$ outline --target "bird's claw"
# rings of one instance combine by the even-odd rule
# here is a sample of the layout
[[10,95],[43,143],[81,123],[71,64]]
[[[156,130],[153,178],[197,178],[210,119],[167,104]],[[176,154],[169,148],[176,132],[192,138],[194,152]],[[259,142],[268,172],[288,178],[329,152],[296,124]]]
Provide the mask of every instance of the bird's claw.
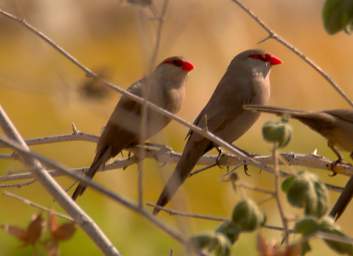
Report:
[[329,167],[331,171],[331,174],[328,175],[331,177],[333,177],[337,175],[339,173],[336,170],[337,165],[342,163],[342,159],[338,159],[334,161],[329,164]]
[[243,169],[246,176],[251,176],[248,172],[248,166],[246,161],[244,159],[243,164]]
[[222,163],[222,158],[224,155],[223,151],[222,150],[222,149],[217,147],[218,154],[216,158],[216,162],[215,163],[217,167],[222,168],[223,168]]

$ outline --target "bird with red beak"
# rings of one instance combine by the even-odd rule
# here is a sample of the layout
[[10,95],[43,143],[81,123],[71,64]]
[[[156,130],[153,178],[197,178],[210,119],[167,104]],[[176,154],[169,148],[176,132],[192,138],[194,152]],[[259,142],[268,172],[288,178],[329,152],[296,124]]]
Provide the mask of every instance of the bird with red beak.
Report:
[[[260,114],[255,112],[244,110],[242,106],[245,104],[264,104],[268,101],[270,94],[270,80],[269,78],[271,67],[283,63],[278,57],[259,49],[253,49],[242,52],[233,58],[210,99],[194,122],[194,124],[209,131],[230,144],[244,134],[254,123]],[[162,207],[168,203],[177,190],[185,180],[202,155],[217,146],[212,142],[206,138],[192,131],[189,131],[183,152],[174,172],[167,182],[156,204],[157,206]],[[155,206],[153,213],[157,214],[161,209]]]
[[[142,116],[142,105],[126,96],[124,94],[117,104],[106,125],[98,141],[95,157],[89,169],[85,174],[86,177],[92,178],[99,169],[111,158],[115,156],[124,149],[135,146],[139,143],[146,140],[160,131],[172,120],[147,107],[146,116],[146,123],[143,139],[140,135],[140,131]],[[160,63],[149,75],[130,86],[128,91],[138,96],[143,97],[149,101],[170,112],[176,113],[180,110],[185,94],[185,89],[184,82],[187,75],[194,67],[191,63],[180,57],[169,57]],[[85,191],[86,185],[79,183],[71,198],[75,199]]]

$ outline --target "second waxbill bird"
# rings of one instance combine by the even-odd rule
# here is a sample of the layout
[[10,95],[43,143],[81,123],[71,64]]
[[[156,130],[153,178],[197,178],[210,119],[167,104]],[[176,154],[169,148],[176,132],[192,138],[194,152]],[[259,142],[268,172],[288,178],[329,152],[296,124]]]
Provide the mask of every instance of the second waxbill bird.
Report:
[[[234,141],[244,134],[254,123],[260,114],[250,111],[244,110],[242,106],[249,103],[258,104],[263,104],[268,101],[270,94],[270,80],[269,78],[271,67],[282,62],[279,58],[262,50],[254,49],[244,51],[234,57],[207,104],[203,109],[194,122],[194,124],[202,128],[206,128],[211,132],[222,139],[230,143]],[[177,164],[174,172],[167,182],[156,204],[157,206],[162,207],[166,205],[179,187],[185,180],[203,154],[217,146],[211,141],[196,133],[189,131],[186,144],[181,157]],[[153,212],[156,215],[160,210],[156,207]]]
[[[350,152],[351,159],[353,156],[353,111],[346,109],[338,109],[326,110],[315,112],[310,112],[270,106],[246,105],[243,107],[247,110],[251,110],[272,113],[280,115],[286,115],[296,119],[308,126],[313,130],[317,132],[327,139],[328,145],[337,156],[338,158],[332,165],[334,172],[334,166],[342,161],[342,157],[337,148]],[[330,215],[337,220],[341,215],[351,200],[353,195],[353,176],[345,186],[344,190],[331,210]]]
[[[147,115],[144,135],[144,139],[140,137],[140,131],[142,115],[142,105],[123,95],[117,104],[106,125],[98,141],[95,157],[89,169],[85,174],[87,177],[92,178],[99,169],[111,158],[115,156],[124,149],[135,146],[141,142],[146,140],[157,133],[167,125],[171,120],[147,107],[146,115]],[[144,97],[149,101],[168,111],[175,113],[179,111],[183,101],[185,92],[184,82],[187,75],[193,68],[192,64],[180,57],[169,57],[162,62],[147,76],[131,85],[128,89],[128,91],[140,97]],[[75,190],[72,196],[74,200],[84,192],[86,188],[85,184],[80,183]]]

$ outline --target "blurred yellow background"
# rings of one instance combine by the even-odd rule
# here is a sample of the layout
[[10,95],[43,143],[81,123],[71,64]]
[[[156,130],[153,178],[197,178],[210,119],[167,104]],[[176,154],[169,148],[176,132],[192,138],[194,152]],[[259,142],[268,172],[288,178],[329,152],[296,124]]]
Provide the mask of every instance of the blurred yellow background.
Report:
[[[158,61],[172,55],[182,55],[197,67],[190,73],[187,83],[187,98],[179,115],[191,122],[206,103],[232,57],[242,50],[258,47],[268,50],[282,59],[285,64],[274,67],[271,74],[272,86],[271,104],[295,108],[316,110],[329,108],[348,107],[326,81],[295,55],[272,39],[258,46],[257,42],[268,35],[230,0],[170,0],[163,31]],[[70,133],[72,121],[83,132],[99,134],[111,112],[119,96],[113,92],[106,100],[96,101],[81,97],[78,89],[86,79],[81,71],[66,59],[21,26],[0,17],[0,102],[22,135],[27,138]],[[116,0],[93,1],[1,0],[0,7],[25,18],[56,41],[84,64],[95,70],[107,70],[109,80],[125,88],[145,74],[156,34],[156,22],[149,18],[148,10]],[[349,95],[353,95],[352,82],[353,50],[352,37],[342,33],[332,36],[327,35],[322,27],[321,12],[323,1],[287,0],[255,1],[243,0],[248,6],[278,33],[314,60],[336,80]],[[90,190],[78,202],[97,223],[124,255],[168,255],[170,249],[174,249],[175,255],[183,255],[183,249],[170,237],[131,211]],[[178,195],[187,194],[187,211],[223,216],[229,216],[234,204],[241,197],[231,189],[231,185],[221,181],[224,170],[214,168],[188,180]],[[69,167],[88,166],[93,158],[95,145],[87,142],[66,142],[32,147],[36,151]],[[294,131],[293,139],[285,151],[309,153],[318,148],[318,153],[333,158],[334,156],[327,147],[324,139],[297,122],[291,121]],[[123,170],[118,170],[97,175],[95,180],[134,201],[137,197],[136,178],[136,166]],[[145,160],[144,190],[146,202],[155,202],[164,182],[162,176],[167,177],[175,166],[168,165],[160,169],[154,160]],[[0,195],[0,223],[11,223],[25,226],[35,210],[15,200]],[[274,117],[264,114],[249,132],[237,141],[236,145],[250,152],[268,154],[272,148],[262,140],[260,130],[263,122]],[[61,245],[62,255],[100,255],[99,250],[80,229],[72,239]],[[158,216],[169,224],[190,234],[194,234],[215,229],[219,223],[170,217],[163,213]],[[173,122],[154,141],[171,145],[177,152],[182,150],[187,129]],[[39,185],[10,190],[41,204],[58,209],[57,205]],[[21,248],[14,238],[0,231],[0,249],[2,255],[31,255],[31,248]],[[272,187],[273,177],[250,167],[250,178],[239,169],[240,178],[248,183],[263,187]],[[245,233],[233,247],[233,255],[255,255],[255,235]],[[353,207],[352,203],[338,222],[351,237],[353,233],[352,219]],[[274,202],[270,201],[262,205],[268,216],[268,223],[279,225],[280,221]],[[24,170],[23,166],[13,161],[0,160],[1,176],[10,171]],[[328,182],[343,186],[347,178],[341,176],[329,177],[327,172],[312,170]],[[321,242],[313,242],[314,255],[335,255]],[[260,230],[269,237],[279,238],[280,234],[276,231]],[[259,201],[266,197],[249,191],[248,195]],[[72,181],[62,178],[58,178],[64,187],[68,187]],[[299,213],[288,206],[288,212],[295,214]],[[337,193],[331,193],[332,202],[336,199]],[[156,6],[160,9],[161,1],[155,1]]]

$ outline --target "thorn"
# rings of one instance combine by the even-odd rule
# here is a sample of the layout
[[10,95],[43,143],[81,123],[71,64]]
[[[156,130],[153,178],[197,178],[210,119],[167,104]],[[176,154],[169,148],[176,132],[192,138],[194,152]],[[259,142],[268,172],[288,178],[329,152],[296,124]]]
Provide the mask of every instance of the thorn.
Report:
[[318,150],[319,149],[315,148],[312,153],[312,155],[313,155],[317,156],[318,154]]
[[80,132],[74,123],[73,121],[72,124],[71,123],[73,134],[76,135],[80,133]]
[[260,44],[266,42],[268,40],[273,38],[274,36],[272,33],[270,34],[263,39],[257,42],[257,44]]

